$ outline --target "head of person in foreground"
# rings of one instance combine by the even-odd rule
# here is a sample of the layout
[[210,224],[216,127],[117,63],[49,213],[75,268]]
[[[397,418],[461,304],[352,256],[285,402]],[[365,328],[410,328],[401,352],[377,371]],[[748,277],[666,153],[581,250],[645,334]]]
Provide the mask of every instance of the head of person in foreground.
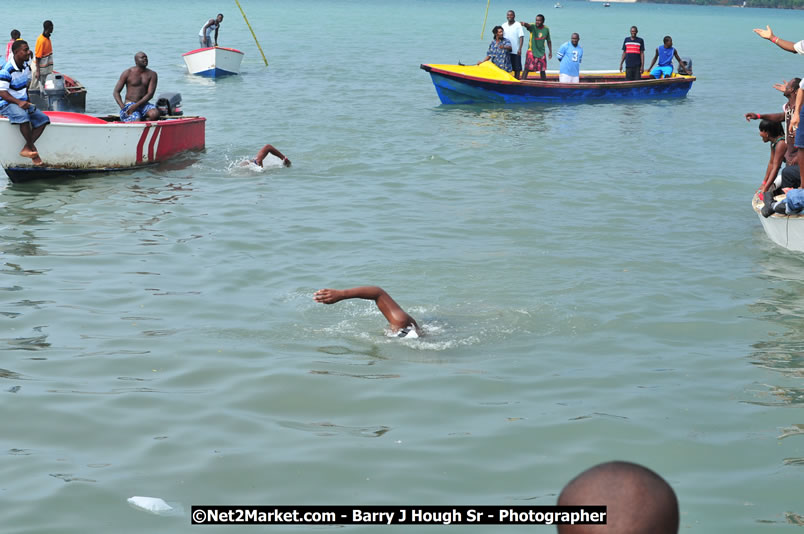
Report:
[[557,504],[563,506],[607,505],[607,525],[558,525],[558,534],[588,534],[605,533],[628,534],[677,534],[679,527],[679,508],[675,493],[671,487],[660,475],[649,469],[637,464],[621,461],[613,461],[597,465],[579,474],[566,485],[559,496]]

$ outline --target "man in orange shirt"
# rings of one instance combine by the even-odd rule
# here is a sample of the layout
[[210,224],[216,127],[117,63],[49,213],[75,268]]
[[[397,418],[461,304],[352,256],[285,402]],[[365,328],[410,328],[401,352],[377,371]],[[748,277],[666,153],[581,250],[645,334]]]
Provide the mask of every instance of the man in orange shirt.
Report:
[[37,69],[36,78],[43,90],[46,77],[53,72],[53,51],[50,36],[53,32],[54,27],[50,19],[43,22],[43,33],[37,39],[34,52],[36,60],[35,64]]

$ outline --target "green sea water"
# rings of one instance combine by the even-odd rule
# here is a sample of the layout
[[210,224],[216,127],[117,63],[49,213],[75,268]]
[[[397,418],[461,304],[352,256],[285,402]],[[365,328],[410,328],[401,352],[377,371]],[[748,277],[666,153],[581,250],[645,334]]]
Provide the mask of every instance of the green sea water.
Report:
[[[23,11],[5,10],[1,31],[17,28],[33,42],[44,19],[54,20],[55,67],[88,86],[88,113],[113,113],[112,88],[139,49],[147,52],[162,91],[179,91],[186,114],[207,117],[206,150],[161,167],[85,179],[0,185],[0,529],[7,533],[196,532],[188,516],[192,504],[384,504],[553,505],[563,485],[586,467],[616,458],[641,463],[664,475],[679,496],[682,533],[797,531],[804,520],[801,492],[804,466],[804,258],[770,244],[748,202],[763,177],[769,150],[744,112],[780,112],[784,99],[771,84],[804,74],[804,58],[783,52],[750,31],[768,24],[785,39],[804,39],[799,12],[686,6],[561,2],[492,2],[484,36],[482,1],[241,1],[268,59],[267,69],[235,4],[205,1],[166,4],[149,0],[129,5],[80,0],[29,4]],[[555,50],[576,31],[585,50],[583,69],[617,68],[628,27],[637,24],[650,52],[670,33],[681,55],[693,57],[697,79],[687,99],[555,106],[441,106],[421,63],[478,62],[508,8],[527,21],[544,12]],[[419,341],[386,338],[383,319],[371,302],[349,301],[326,307],[311,301],[315,289],[382,285],[428,332]],[[199,28],[219,11],[225,15],[218,43],[245,51],[242,76],[214,81],[188,76],[180,54],[196,47]],[[387,531],[553,532],[555,527],[418,527],[342,526],[322,530]],[[253,171],[236,164],[270,142],[289,156],[294,166]],[[160,497],[180,510],[161,517],[132,508],[125,500],[134,495]],[[274,526],[270,532],[304,532],[314,527]],[[205,527],[220,532],[242,532],[250,527]]]

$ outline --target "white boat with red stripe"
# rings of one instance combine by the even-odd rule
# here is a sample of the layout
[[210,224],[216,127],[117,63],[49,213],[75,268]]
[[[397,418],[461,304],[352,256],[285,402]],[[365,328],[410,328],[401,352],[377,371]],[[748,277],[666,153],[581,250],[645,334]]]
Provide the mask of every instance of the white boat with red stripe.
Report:
[[240,68],[244,53],[236,49],[221,47],[211,47],[198,49],[182,54],[188,69],[191,74],[214,78],[239,74]]
[[135,169],[165,161],[183,152],[193,150],[203,150],[205,146],[205,117],[180,117],[149,121],[122,123],[116,116],[96,117],[79,113],[47,111],[51,122],[36,142],[36,147],[43,162],[43,166],[34,166],[29,158],[22,157],[19,153],[25,143],[18,125],[11,124],[7,118],[0,116],[0,163],[12,182],[17,182],[61,176]]

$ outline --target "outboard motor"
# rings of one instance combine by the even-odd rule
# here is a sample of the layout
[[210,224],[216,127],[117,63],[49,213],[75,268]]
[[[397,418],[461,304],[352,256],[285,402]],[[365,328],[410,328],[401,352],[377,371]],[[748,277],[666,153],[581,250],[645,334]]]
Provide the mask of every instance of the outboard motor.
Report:
[[681,58],[685,65],[679,66],[678,73],[685,75],[692,75],[692,59],[689,57],[683,57]]
[[43,98],[48,104],[48,109],[52,111],[69,111],[69,105],[67,101],[65,85],[63,75],[58,73],[54,73],[47,76],[44,86],[41,90],[41,94]]
[[158,98],[156,106],[161,116],[182,116],[183,112],[181,109],[181,95],[177,92],[169,92],[165,93],[161,93]]

